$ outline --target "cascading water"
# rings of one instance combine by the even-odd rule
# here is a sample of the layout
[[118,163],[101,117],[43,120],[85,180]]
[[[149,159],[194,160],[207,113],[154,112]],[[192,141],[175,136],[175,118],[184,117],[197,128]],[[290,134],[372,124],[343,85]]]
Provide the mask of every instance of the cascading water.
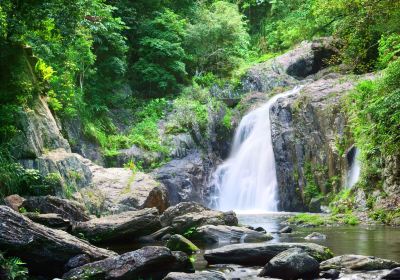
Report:
[[269,100],[266,104],[244,116],[239,125],[236,131],[230,156],[224,163],[217,168],[213,175],[210,183],[215,192],[215,195],[211,206],[222,210],[234,210],[240,212],[256,212],[277,211],[278,200],[277,195],[277,182],[275,164],[275,160],[272,143],[270,115],[270,108],[279,98],[283,98],[298,93],[301,88],[297,87],[295,89],[276,95]]
[[347,182],[346,187],[348,188],[352,188],[358,181],[360,176],[361,168],[360,162],[358,158],[359,156],[359,151],[358,149],[354,147],[353,156],[350,167],[348,171],[347,178]]

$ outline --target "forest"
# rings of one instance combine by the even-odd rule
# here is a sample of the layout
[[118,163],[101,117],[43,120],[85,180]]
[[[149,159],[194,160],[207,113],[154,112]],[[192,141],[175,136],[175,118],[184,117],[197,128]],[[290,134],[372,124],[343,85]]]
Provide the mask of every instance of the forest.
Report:
[[[241,216],[240,211],[297,212],[286,221],[291,228],[314,227],[380,225],[389,227],[391,236],[383,246],[399,247],[398,230],[400,223],[400,0],[50,0],[0,0],[0,279],[198,279],[170,274],[191,271],[174,252],[183,251],[196,268],[196,245],[241,233],[243,238],[228,243],[243,243],[245,235],[257,241],[265,241],[276,237],[267,233],[262,236],[250,216]],[[273,261],[248,263],[228,261],[236,251],[222,247],[203,254],[209,265],[220,263],[263,266],[259,276],[295,279],[316,275],[314,271],[282,276]],[[319,274],[334,266],[330,250],[300,246],[310,269],[316,260]],[[379,270],[400,267],[399,251],[383,256],[374,251],[348,252],[333,246],[334,254],[376,254],[383,258]],[[204,279],[231,279],[229,275],[201,269]],[[126,262],[145,262],[125,269],[119,258],[126,255]],[[243,224],[252,226],[241,230],[229,228]],[[370,277],[353,279],[400,279]],[[152,263],[160,265],[159,270],[152,268]],[[162,241],[168,245],[157,247]]]

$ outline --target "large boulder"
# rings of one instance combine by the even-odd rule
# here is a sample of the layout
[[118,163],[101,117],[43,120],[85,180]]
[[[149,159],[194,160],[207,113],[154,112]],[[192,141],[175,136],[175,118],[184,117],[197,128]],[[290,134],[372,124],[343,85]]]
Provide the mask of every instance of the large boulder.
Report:
[[161,222],[163,226],[171,226],[176,233],[184,233],[188,230],[192,228],[197,228],[204,225],[221,225],[238,226],[238,221],[236,215],[232,212],[223,212],[209,209],[199,204],[191,202],[183,202],[175,206],[168,208],[160,218]]
[[35,197],[29,197],[24,200],[21,206],[22,207],[29,212],[37,212],[41,214],[49,214],[53,213],[57,214],[63,218],[67,220],[80,222],[87,221],[91,218],[86,214],[84,207],[80,204],[76,202],[71,200],[63,199],[53,196],[37,196]]
[[161,229],[160,221],[158,215],[158,210],[155,208],[148,208],[140,210],[124,212],[120,214],[106,216],[101,218],[97,218],[86,222],[80,222],[75,224],[72,230],[73,234],[83,236],[90,241],[99,243],[104,242],[131,240],[137,239]]
[[301,249],[297,248],[292,248],[278,254],[269,261],[262,270],[259,275],[263,277],[267,276],[290,280],[293,279],[311,279],[318,278],[319,272],[319,263],[312,257]]
[[360,270],[373,270],[392,269],[400,266],[400,263],[391,260],[385,259],[380,258],[372,256],[354,255],[342,255],[323,261],[320,265],[320,269],[323,270],[336,269],[340,269],[345,268],[343,269]]
[[171,252],[167,247],[149,246],[135,251],[126,253],[119,256],[112,257],[92,263],[87,264],[71,270],[62,276],[66,280],[88,279],[109,280],[116,279],[120,280],[143,279],[161,279],[166,276],[169,272],[193,272],[193,268],[187,256],[185,256],[180,253]]
[[174,159],[158,169],[154,171],[154,177],[165,185],[168,190],[168,195],[171,206],[181,202],[190,201],[202,202],[202,190],[207,178],[205,163],[200,153],[196,151],[189,154],[182,158]]
[[19,209],[22,205],[25,199],[17,194],[12,195],[8,196],[3,199],[5,205],[11,208],[15,211],[19,211]]
[[[86,160],[85,163],[90,169],[93,175],[92,186],[81,191],[85,204],[95,212],[101,213],[106,212],[114,212],[114,208],[119,205],[123,205],[127,208],[139,209],[155,207],[162,213],[169,205],[168,197],[166,189],[163,185],[156,181],[149,175],[142,172],[133,172],[129,169],[125,168],[104,168]],[[103,201],[100,203],[97,202],[99,196],[101,196]],[[96,195],[91,194],[96,193]]]
[[208,243],[224,243],[255,242],[259,242],[271,240],[273,237],[269,234],[249,229],[245,227],[232,226],[220,225],[205,225],[196,229],[196,234],[195,232],[194,238],[202,241]]
[[65,264],[73,257],[80,254],[86,254],[92,262],[98,260],[117,255],[114,252],[96,247],[63,231],[51,229],[31,221],[27,218],[17,212],[6,206],[0,206],[0,250],[5,251],[9,254],[20,258],[27,263],[29,270],[33,273],[37,273],[56,276],[62,271]]
[[213,250],[206,250],[204,256],[208,263],[211,264],[225,263],[232,264],[255,265],[265,265],[270,260],[278,254],[291,248],[299,248],[303,250],[318,261],[325,261],[333,256],[330,250],[326,247],[312,243],[254,243],[252,244],[236,244],[224,246]]
[[212,271],[200,271],[202,272],[198,272],[187,274],[189,273],[176,272],[172,272],[167,275],[163,280],[224,280],[226,279],[223,273],[222,272]]

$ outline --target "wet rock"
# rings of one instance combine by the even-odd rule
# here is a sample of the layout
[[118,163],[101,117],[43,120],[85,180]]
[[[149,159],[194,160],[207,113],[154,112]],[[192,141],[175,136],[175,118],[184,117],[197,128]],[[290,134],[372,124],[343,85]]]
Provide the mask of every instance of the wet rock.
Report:
[[20,207],[21,207],[25,199],[20,196],[16,194],[8,196],[3,199],[4,200],[4,204],[9,207],[13,209],[13,210],[18,212]]
[[382,277],[382,279],[400,279],[400,267],[396,268],[392,270],[387,274]]
[[149,243],[161,240],[165,240],[162,238],[167,235],[171,236],[170,235],[171,231],[172,233],[172,228],[170,227],[164,227],[159,230],[150,234],[139,238],[139,242],[145,242],[143,243],[149,242]]
[[143,210],[125,212],[120,214],[112,215],[94,219],[86,222],[80,222],[74,225],[72,232],[76,235],[82,235],[87,239],[93,242],[111,242],[137,239],[141,237],[152,233],[162,228],[159,219],[157,209],[153,208],[141,209]]
[[320,264],[320,270],[338,269],[342,269],[342,268],[354,270],[364,270],[368,271],[373,270],[392,269],[400,266],[400,264],[394,261],[385,259],[378,258],[373,256],[353,255],[341,255],[328,260],[324,261]]
[[64,267],[64,271],[66,271],[66,272],[74,268],[76,268],[82,266],[91,262],[90,257],[85,254],[81,254],[71,258]]
[[265,229],[261,227],[258,227],[254,229],[256,231],[266,233],[266,230]]
[[207,175],[205,168],[205,163],[199,152],[195,151],[182,158],[174,159],[160,168],[153,172],[155,178],[166,186],[168,193],[168,198],[172,206],[181,202],[190,201],[202,202],[202,191]]
[[197,272],[189,274],[187,273],[172,272],[167,275],[163,280],[224,280],[226,279],[223,273],[222,272],[212,271],[200,271],[202,272]]
[[319,271],[319,264],[316,260],[301,249],[297,248],[293,248],[282,252],[277,255],[270,260],[265,266],[262,270],[259,275],[265,277],[265,276],[274,277],[282,279],[296,279],[300,278],[307,279],[312,279],[318,277]]
[[208,243],[227,243],[250,242],[259,242],[271,240],[272,236],[263,232],[252,230],[245,227],[230,226],[222,225],[205,225],[197,228],[195,233],[194,238],[202,241]]
[[312,243],[255,243],[253,244],[237,244],[224,246],[216,249],[205,251],[204,257],[209,264],[225,263],[249,265],[263,265],[278,254],[292,248],[298,248],[302,249],[312,257],[319,261],[327,260],[333,256],[330,250],[323,246]]
[[305,237],[304,239],[309,240],[323,240],[327,238],[326,235],[316,232],[314,232],[310,234]]
[[176,255],[167,248],[166,247],[152,246],[144,247],[138,250],[126,253],[118,256],[112,257],[73,269],[63,275],[63,279],[67,280],[86,279],[116,279],[120,280],[143,279],[161,279],[166,276],[169,272],[192,272],[193,270],[187,256],[180,254],[182,253]]
[[175,234],[169,238],[169,239],[166,246],[171,250],[174,251],[181,251],[190,255],[200,250],[198,247],[189,240],[181,235]]
[[68,220],[63,218],[61,215],[53,213],[46,214],[42,214],[29,212],[23,214],[27,217],[32,221],[54,229],[58,229],[66,231],[68,231],[72,226],[71,222]]
[[329,270],[321,272],[320,274],[320,278],[329,279],[338,279],[340,274],[340,271],[335,269],[329,269]]
[[5,251],[13,256],[17,256],[27,263],[29,270],[33,273],[37,272],[52,276],[57,276],[59,272],[63,270],[65,264],[73,257],[81,254],[85,254],[93,261],[99,260],[116,255],[114,252],[96,247],[69,234],[63,231],[51,229],[31,221],[22,215],[5,206],[0,206],[0,250]]
[[60,215],[64,219],[71,221],[77,221],[81,222],[83,221],[87,221],[91,218],[85,212],[84,207],[80,204],[76,202],[71,200],[63,199],[53,196],[38,196],[36,197],[29,197],[22,203],[21,207],[25,208],[29,212],[36,212],[42,214],[47,214],[54,213]]
[[291,233],[293,230],[291,227],[287,226],[283,228],[278,232],[281,233]]
[[235,213],[231,212],[223,212],[209,209],[197,203],[189,202],[183,202],[169,208],[161,215],[160,219],[163,226],[171,226],[176,233],[184,233],[191,228],[195,228],[199,227],[203,225],[223,225],[236,226],[238,223],[238,221]]

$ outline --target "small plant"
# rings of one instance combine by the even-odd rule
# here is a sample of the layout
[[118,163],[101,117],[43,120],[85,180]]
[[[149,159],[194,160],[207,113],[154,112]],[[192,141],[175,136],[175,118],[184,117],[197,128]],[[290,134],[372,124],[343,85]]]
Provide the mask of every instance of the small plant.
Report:
[[188,229],[183,235],[185,237],[189,239],[197,234],[197,229],[196,227],[192,227]]
[[[24,280],[28,279],[28,271],[26,267],[25,268],[25,263],[20,260],[21,259],[15,257],[7,258],[3,257],[3,255],[0,251],[0,277],[5,277],[0,279],[11,280]],[[1,271],[4,271],[4,275],[1,274]]]

